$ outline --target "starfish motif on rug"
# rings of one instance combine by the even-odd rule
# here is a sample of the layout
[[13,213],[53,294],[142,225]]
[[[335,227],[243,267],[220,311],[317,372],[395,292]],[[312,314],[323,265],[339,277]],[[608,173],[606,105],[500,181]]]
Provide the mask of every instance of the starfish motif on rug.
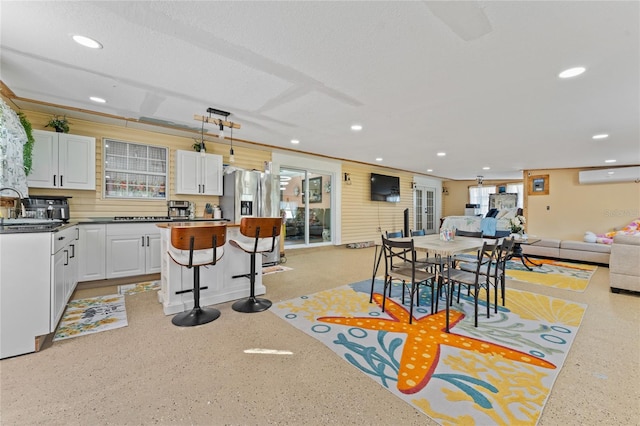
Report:
[[[412,394],[418,392],[426,386],[435,370],[439,360],[441,344],[485,354],[498,355],[508,359],[550,369],[556,369],[555,365],[544,360],[523,352],[490,342],[449,332],[445,332],[446,328],[446,313],[442,311],[418,319],[414,317],[410,325],[409,320],[410,313],[401,305],[387,298],[385,311],[392,319],[365,317],[319,317],[318,321],[373,330],[383,330],[389,332],[407,334],[401,357],[397,385],[399,391],[406,394]],[[466,316],[461,312],[450,310],[450,330]],[[377,293],[372,297],[379,307],[382,303],[382,295]]]

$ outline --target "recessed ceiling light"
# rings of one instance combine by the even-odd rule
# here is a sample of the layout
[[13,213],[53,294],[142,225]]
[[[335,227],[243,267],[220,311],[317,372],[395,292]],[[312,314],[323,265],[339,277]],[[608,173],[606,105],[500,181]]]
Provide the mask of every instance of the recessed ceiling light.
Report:
[[100,49],[103,47],[102,44],[97,41],[85,36],[79,35],[73,35],[72,37],[75,42],[83,46],[94,49]]
[[481,169],[486,170],[490,170],[490,167],[484,167]]
[[89,99],[94,102],[99,103],[106,103],[106,100],[102,98],[93,96],[92,95]]
[[614,163],[617,161],[614,159],[609,159],[604,161],[606,162],[604,163]]
[[291,141],[292,142],[290,143],[295,145],[300,143],[300,141],[296,139],[292,139]]
[[280,176],[280,181],[289,181],[293,178],[290,176]]
[[363,127],[361,126],[363,125],[358,124],[354,124],[352,125],[351,126],[351,130],[354,131],[361,131]]
[[438,156],[442,157],[447,155],[446,154],[445,152],[438,152],[437,155]]
[[563,71],[559,73],[558,77],[563,78],[571,78],[580,75],[586,71],[587,70],[583,67],[575,67]]
[[607,134],[597,134],[593,136],[592,135],[592,139],[596,140],[601,139],[605,139],[609,137],[609,135]]
[[384,158],[378,157],[374,160],[378,162],[384,161],[383,160],[383,159]]
[[433,172],[433,169],[427,169],[427,172]]
[[609,175],[613,175],[614,173],[614,171],[608,171],[607,174]]

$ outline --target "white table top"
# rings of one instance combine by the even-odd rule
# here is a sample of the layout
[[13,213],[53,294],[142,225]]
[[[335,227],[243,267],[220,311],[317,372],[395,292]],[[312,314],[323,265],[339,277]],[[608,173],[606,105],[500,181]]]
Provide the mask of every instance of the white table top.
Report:
[[495,244],[497,240],[487,240],[479,238],[456,236],[453,240],[447,241],[441,240],[439,234],[432,234],[430,235],[390,239],[396,241],[407,241],[414,240],[414,247],[416,251],[420,251],[427,252],[431,255],[446,257],[482,248],[484,241]]

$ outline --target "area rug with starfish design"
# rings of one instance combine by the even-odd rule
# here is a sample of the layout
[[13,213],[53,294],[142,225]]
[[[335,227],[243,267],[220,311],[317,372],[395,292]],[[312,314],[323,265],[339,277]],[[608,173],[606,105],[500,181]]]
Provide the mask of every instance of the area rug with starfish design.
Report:
[[400,283],[394,286],[382,312],[382,280],[376,280],[373,303],[369,303],[371,280],[361,282],[274,304],[271,311],[289,323],[325,344],[349,364],[440,424],[476,424],[533,425],[537,423],[583,318],[587,305],[508,288],[505,307],[500,306],[496,315],[492,305],[490,318],[486,318],[486,305],[480,304],[478,328],[473,325],[474,310],[473,299],[462,295],[459,303],[454,302],[450,312],[450,333],[445,332],[445,310],[430,314],[430,290],[420,292],[420,307],[414,307],[414,320],[409,324],[409,305],[402,303]]
[[526,263],[532,270],[528,270],[519,259],[507,261],[507,266],[506,275],[511,278],[521,281],[563,289],[580,292],[584,292],[597,268],[597,266],[593,265],[547,259],[532,259],[536,264]]
[[[573,291],[580,292],[584,292],[597,269],[596,265],[585,264],[551,259],[537,258],[530,258],[535,263],[527,262],[526,265],[532,269],[527,269],[519,258],[507,261],[506,268],[506,273],[507,277],[517,280],[539,285]],[[476,255],[466,254],[458,255],[458,259],[475,259]]]

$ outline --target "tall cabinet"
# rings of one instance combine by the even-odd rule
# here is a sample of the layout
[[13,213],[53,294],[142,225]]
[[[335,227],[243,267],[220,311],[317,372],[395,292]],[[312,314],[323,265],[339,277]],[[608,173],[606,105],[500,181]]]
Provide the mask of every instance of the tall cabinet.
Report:
[[96,160],[95,151],[95,138],[69,134],[37,130],[33,130],[34,141],[33,152],[33,167],[28,179],[28,186],[40,188],[96,190],[95,173]]
[[176,153],[176,185],[175,190],[176,194],[209,195],[222,195],[222,156],[211,154],[202,154],[198,152],[179,150]]

